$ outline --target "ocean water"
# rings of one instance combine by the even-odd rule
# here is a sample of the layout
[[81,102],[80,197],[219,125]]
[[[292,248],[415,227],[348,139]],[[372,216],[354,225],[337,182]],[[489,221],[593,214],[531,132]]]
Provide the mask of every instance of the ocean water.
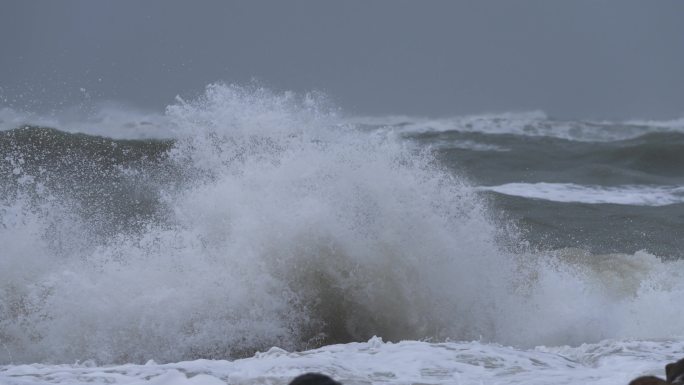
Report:
[[162,115],[102,105],[88,114],[64,113],[45,117],[0,106],[0,383],[284,384],[304,371],[323,371],[347,384],[519,384],[625,384],[636,375],[662,374],[665,363],[684,357],[684,261],[684,121],[652,122],[559,121],[538,112],[434,119],[395,116],[353,117],[335,107],[323,95],[276,92],[257,87],[214,84],[194,100],[177,99]]

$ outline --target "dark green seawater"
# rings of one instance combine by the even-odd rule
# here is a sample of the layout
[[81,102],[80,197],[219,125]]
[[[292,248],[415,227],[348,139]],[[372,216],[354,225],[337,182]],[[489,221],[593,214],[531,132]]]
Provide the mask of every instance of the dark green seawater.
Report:
[[[420,146],[432,146],[441,162],[456,172],[465,173],[476,186],[498,186],[512,183],[527,184],[530,192],[540,183],[558,186],[556,193],[559,200],[571,200],[571,202],[555,201],[552,192],[545,200],[524,195],[510,195],[494,192],[485,192],[494,210],[515,221],[524,234],[524,238],[535,247],[546,250],[571,247],[584,249],[593,253],[632,253],[639,250],[644,250],[665,258],[681,258],[684,254],[684,193],[679,186],[684,186],[684,133],[670,132],[648,133],[629,139],[605,141],[581,141],[554,137],[505,134],[491,134],[450,131],[406,135]],[[659,186],[671,191],[669,198],[661,201],[648,192]],[[622,187],[627,189],[626,203],[619,199],[611,200]],[[596,194],[573,191],[573,186],[589,186]]]

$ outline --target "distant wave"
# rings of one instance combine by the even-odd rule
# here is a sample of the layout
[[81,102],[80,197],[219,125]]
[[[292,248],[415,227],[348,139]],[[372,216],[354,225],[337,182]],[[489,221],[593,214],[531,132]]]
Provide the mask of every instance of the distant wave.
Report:
[[684,117],[681,118],[668,120],[632,120],[626,121],[626,124],[637,126],[644,126],[657,127],[679,131],[684,131]]
[[551,118],[541,111],[518,113],[487,114],[436,119],[399,116],[362,118],[351,119],[353,122],[390,130],[406,134],[415,134],[435,132],[450,132],[477,133],[497,135],[511,135],[549,137],[574,141],[593,142],[603,142],[627,140],[654,133],[675,132],[684,134],[684,119],[665,121],[625,121],[560,120]]
[[[597,120],[561,120],[550,117],[542,111],[527,111],[456,116],[445,118],[435,118],[395,115],[383,116],[355,116],[351,115],[338,117],[337,124],[342,126],[351,125],[356,127],[389,130],[407,135],[424,133],[447,132],[478,133],[496,135],[512,135],[546,137],[585,142],[603,142],[627,140],[654,133],[684,133],[684,118],[668,120],[635,120],[619,121]],[[182,131],[168,115],[161,112],[147,111],[116,102],[94,102],[90,105],[72,106],[46,113],[37,113],[14,108],[0,106],[0,130],[6,130],[28,125],[50,127],[69,132],[104,136],[116,139],[128,139],[173,138]],[[477,151],[487,151],[486,145],[471,142],[463,145]],[[488,149],[498,151],[494,147]]]
[[115,139],[134,139],[169,138],[174,136],[173,125],[164,114],[143,110],[120,104],[103,102],[90,106],[73,106],[49,113],[38,113],[0,106],[0,130],[9,130],[28,125],[55,128],[67,132],[103,136]]
[[684,187],[678,186],[640,186],[636,185],[618,186],[587,186],[568,183],[545,183],[510,183],[497,186],[480,187],[479,189],[509,195],[535,199],[540,199],[559,202],[569,202],[595,204],[614,204],[648,206],[662,206],[680,203],[684,203]]

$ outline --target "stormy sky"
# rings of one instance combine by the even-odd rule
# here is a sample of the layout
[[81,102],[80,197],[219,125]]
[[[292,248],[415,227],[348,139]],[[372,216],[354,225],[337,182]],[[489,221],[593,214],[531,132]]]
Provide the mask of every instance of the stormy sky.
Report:
[[254,80],[274,90],[323,91],[347,112],[370,115],[391,114],[444,116],[493,112],[543,110],[553,117],[622,119],[637,118],[668,119],[684,115],[684,1],[576,0],[563,2],[546,0],[456,1],[351,0],[339,1],[219,1],[127,0],[109,1],[77,0],[46,1],[4,0],[0,4],[0,106],[34,110],[55,108],[84,100],[119,100],[141,108],[159,109],[172,102],[176,95],[192,96],[212,82],[247,84]]

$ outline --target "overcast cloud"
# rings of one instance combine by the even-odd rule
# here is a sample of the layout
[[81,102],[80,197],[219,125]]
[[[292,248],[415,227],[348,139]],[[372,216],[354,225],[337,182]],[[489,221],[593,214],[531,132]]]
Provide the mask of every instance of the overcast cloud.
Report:
[[175,95],[193,95],[210,82],[247,83],[254,79],[275,90],[324,90],[345,110],[357,114],[455,115],[488,112],[543,110],[552,116],[583,118],[675,118],[684,114],[684,1],[576,1],[365,1],[242,1],[39,1],[5,0],[0,3],[0,95],[6,99],[1,105],[39,109],[77,102],[86,92],[94,99],[114,99],[141,107],[158,109],[172,102]]

